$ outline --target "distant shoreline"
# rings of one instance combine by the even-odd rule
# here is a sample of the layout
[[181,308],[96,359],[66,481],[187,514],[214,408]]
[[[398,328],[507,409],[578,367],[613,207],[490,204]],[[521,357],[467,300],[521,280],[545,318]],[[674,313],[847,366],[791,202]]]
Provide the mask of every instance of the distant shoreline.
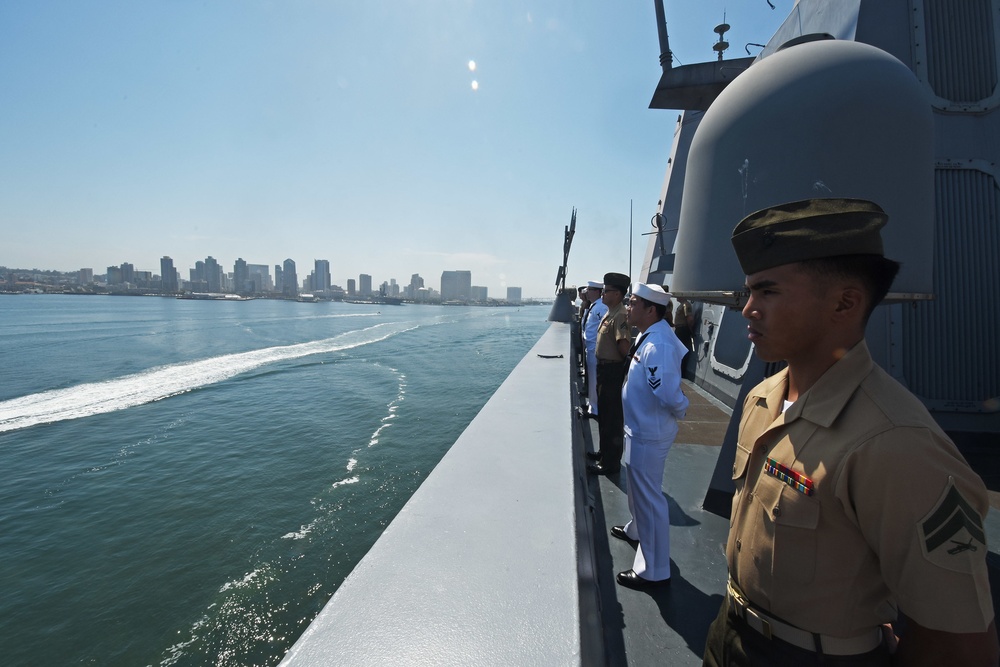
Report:
[[392,301],[367,300],[355,298],[320,298],[304,301],[296,297],[266,294],[258,295],[240,295],[229,293],[173,293],[167,294],[151,291],[147,292],[139,291],[122,292],[83,290],[64,290],[33,288],[17,290],[0,290],[0,296],[47,295],[91,296],[140,297],[154,297],[187,300],[237,302],[260,300],[292,301],[302,303],[321,303],[328,302],[364,305],[422,305],[447,306],[504,307],[539,306],[551,306],[554,300],[526,299],[516,303],[509,303],[504,300],[472,301],[417,301],[388,297]]

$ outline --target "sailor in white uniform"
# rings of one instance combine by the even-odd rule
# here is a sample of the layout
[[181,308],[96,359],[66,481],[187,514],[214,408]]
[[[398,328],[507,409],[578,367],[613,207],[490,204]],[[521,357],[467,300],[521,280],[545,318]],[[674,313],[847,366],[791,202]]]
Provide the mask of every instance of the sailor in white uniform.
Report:
[[598,327],[603,317],[608,312],[608,307],[601,298],[603,283],[595,281],[588,281],[587,288],[587,295],[591,304],[584,316],[581,328],[585,350],[586,376],[588,387],[588,416],[598,416],[597,395],[597,368],[596,347]]
[[640,334],[629,357],[626,381],[622,390],[625,430],[625,449],[624,460],[627,470],[627,496],[631,519],[625,526],[613,526],[611,536],[639,544],[632,569],[619,573],[616,578],[620,585],[638,589],[669,585],[671,573],[670,565],[669,506],[662,489],[665,460],[678,431],[677,420],[685,417],[688,401],[681,388],[681,362],[687,350],[663,318],[670,296],[660,286],[635,283],[628,304],[628,323],[638,328]]

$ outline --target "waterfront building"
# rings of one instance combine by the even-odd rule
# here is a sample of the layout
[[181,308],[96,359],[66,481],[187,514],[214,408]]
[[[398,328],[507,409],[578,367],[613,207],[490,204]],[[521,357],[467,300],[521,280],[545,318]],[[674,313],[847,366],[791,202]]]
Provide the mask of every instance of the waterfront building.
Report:
[[249,278],[248,266],[245,260],[238,258],[234,264],[233,279],[233,291],[240,294],[249,292],[247,285]]
[[205,278],[205,262],[198,260],[196,263],[194,268],[189,270],[189,279],[191,283],[207,282]]
[[268,265],[250,264],[248,262],[247,267],[248,277],[247,292],[252,294],[259,293],[268,292],[272,290],[273,286]]
[[222,268],[217,261],[212,256],[208,256],[204,263],[204,279],[208,284],[208,291],[214,293],[218,293],[222,291],[222,277],[223,273]]
[[314,262],[314,278],[312,287],[313,291],[326,292],[330,291],[332,282],[330,271],[330,264],[328,260],[316,259]]
[[508,303],[520,304],[522,300],[522,287],[507,287],[507,295],[506,299]]
[[488,300],[488,287],[484,286],[471,286],[470,297],[472,301],[483,301],[483,302]]
[[167,256],[163,256],[160,260],[161,291],[170,293],[179,291],[179,286],[178,275],[171,257]]
[[361,274],[359,277],[359,291],[361,296],[368,296],[372,295],[372,277],[367,274]]
[[93,272],[93,268],[81,268],[78,273],[78,280],[79,284],[84,285],[90,284],[94,282]]
[[283,262],[282,273],[283,278],[282,283],[282,294],[286,296],[295,297],[298,293],[298,280],[295,262],[291,259],[287,259]]
[[347,279],[347,296],[356,296],[357,292],[356,285],[356,281],[353,279]]
[[424,288],[424,279],[418,274],[412,274],[409,285],[404,290],[405,297],[415,300],[417,300],[419,296],[419,290]]
[[457,271],[443,271],[441,279],[441,288],[440,292],[442,301],[466,301],[470,299],[472,291],[471,278],[471,271],[465,270]]

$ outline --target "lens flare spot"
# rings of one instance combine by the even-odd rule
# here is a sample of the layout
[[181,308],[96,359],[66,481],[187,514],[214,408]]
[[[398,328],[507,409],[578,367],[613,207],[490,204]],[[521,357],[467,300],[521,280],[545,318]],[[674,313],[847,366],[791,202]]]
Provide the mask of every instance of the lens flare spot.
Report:
[[471,83],[471,87],[473,91],[474,91],[478,90],[479,86],[478,81],[474,80]]
[[468,67],[469,71],[474,72],[476,69],[476,64],[474,60],[470,60],[468,63]]

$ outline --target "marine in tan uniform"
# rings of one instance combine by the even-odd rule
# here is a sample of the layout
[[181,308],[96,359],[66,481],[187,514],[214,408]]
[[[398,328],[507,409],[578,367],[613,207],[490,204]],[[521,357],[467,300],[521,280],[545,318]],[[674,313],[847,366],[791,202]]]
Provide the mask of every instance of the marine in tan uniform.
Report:
[[750,295],[743,312],[756,353],[766,361],[787,361],[787,368],[761,383],[746,397],[732,476],[736,485],[727,553],[730,576],[727,596],[710,630],[704,660],[705,665],[997,665],[998,646],[985,559],[984,517],[989,508],[985,486],[918,400],[872,361],[864,340],[864,329],[873,308],[885,297],[899,266],[883,257],[879,230],[888,220],[879,206],[863,200],[821,199],[781,205],[749,215],[734,230],[733,241]]
[[624,442],[624,422],[621,392],[626,370],[625,361],[632,343],[624,301],[625,294],[630,284],[629,276],[619,273],[607,273],[604,277],[602,300],[608,308],[598,327],[595,354],[597,362],[597,400],[599,419],[599,461],[588,465],[588,471],[597,474],[615,474],[620,471]]

